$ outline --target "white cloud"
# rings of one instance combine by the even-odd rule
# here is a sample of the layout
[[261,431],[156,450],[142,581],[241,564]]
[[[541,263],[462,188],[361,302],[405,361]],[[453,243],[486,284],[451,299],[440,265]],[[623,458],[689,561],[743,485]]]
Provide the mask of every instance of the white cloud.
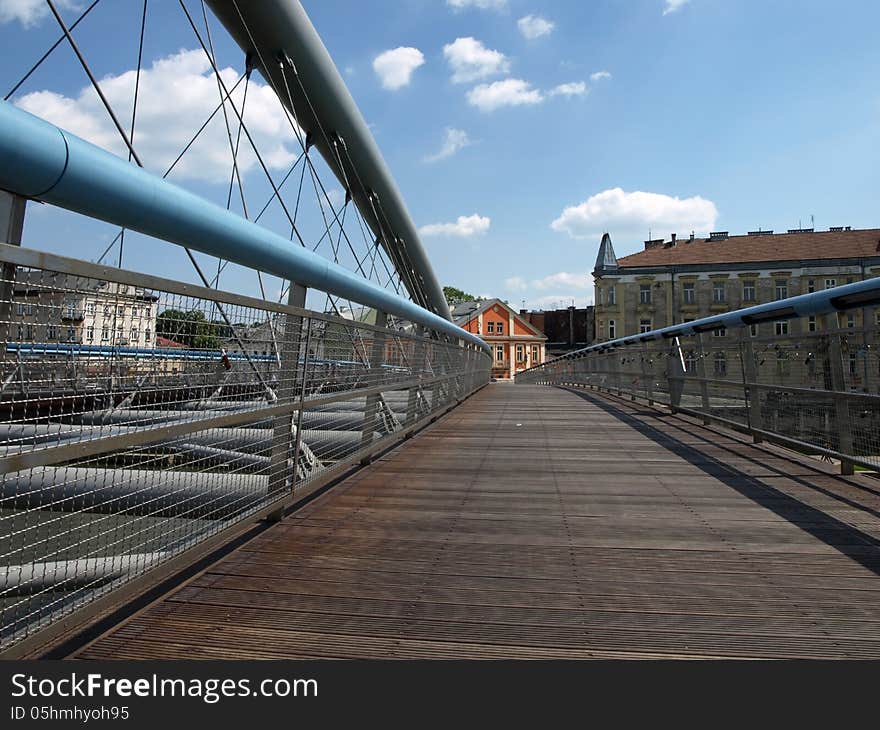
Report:
[[438,152],[425,158],[429,162],[437,161],[452,156],[461,149],[472,144],[472,142],[465,131],[453,128],[447,128],[445,131],[445,136],[443,144]]
[[[141,72],[137,122],[134,145],[145,166],[153,171],[164,172],[219,102],[218,87],[208,60],[201,49],[184,51],[155,61]],[[127,150],[94,90],[89,85],[72,98],[46,89],[22,96],[16,105],[120,156],[127,156]],[[287,117],[272,89],[252,79],[246,103],[245,120],[267,165],[275,169],[282,169],[293,163],[298,146]],[[172,176],[228,183],[232,159],[222,114],[218,113],[176,167]],[[132,70],[101,79],[102,88],[112,107],[124,118],[132,106],[136,72]],[[243,140],[238,159],[239,170],[244,173],[256,166],[256,159],[249,145]],[[226,67],[219,72],[228,90],[237,81],[240,72]],[[243,83],[231,97],[240,110],[244,88]],[[229,110],[231,121],[235,123],[235,113]]]
[[415,48],[404,46],[385,51],[377,56],[373,61],[373,67],[380,80],[384,89],[396,90],[410,83],[413,72],[424,63],[424,56],[421,51]]
[[[0,24],[18,21],[27,28],[35,25],[51,13],[45,0],[0,0]],[[76,3],[71,0],[59,0],[56,4],[59,10],[66,8],[77,8]]]
[[594,83],[603,80],[612,78],[611,73],[606,70],[600,70],[602,71],[595,72],[590,75],[590,81]]
[[550,34],[555,27],[555,23],[542,17],[529,14],[521,18],[517,21],[518,28],[523,36],[528,39],[535,39]]
[[456,10],[459,10],[471,7],[475,7],[481,9],[504,9],[507,5],[507,0],[446,0],[447,5]]
[[[574,304],[578,306],[583,306],[584,302],[583,295],[577,296],[572,293],[563,293],[559,294],[553,294],[536,297],[530,297],[526,298],[528,308],[534,310],[549,310],[562,309]],[[592,297],[587,297],[587,304],[592,303]]]
[[459,216],[455,222],[451,223],[437,223],[425,225],[419,229],[419,234],[426,236],[440,236],[471,237],[476,235],[485,233],[490,227],[490,218],[474,214],[469,216]]
[[588,92],[585,82],[581,81],[561,84],[550,90],[549,95],[554,96],[562,95],[563,96],[577,96],[584,95]]
[[534,105],[542,102],[544,97],[540,91],[532,87],[528,82],[518,79],[506,79],[489,84],[481,84],[470,90],[467,94],[468,102],[482,111],[488,112],[504,106]]
[[551,228],[577,238],[592,237],[608,231],[623,237],[647,235],[649,228],[661,236],[673,232],[708,231],[713,230],[719,213],[713,202],[698,196],[683,199],[662,194],[637,191],[629,193],[619,188],[612,188],[592,196],[578,205],[566,207],[558,218],[551,223]]
[[541,290],[565,288],[572,289],[589,289],[592,285],[591,280],[587,273],[573,273],[564,271],[549,275],[531,282],[532,288]]
[[453,72],[452,81],[456,83],[465,83],[485,78],[500,73],[506,73],[509,69],[510,64],[505,55],[499,51],[486,48],[481,42],[471,37],[459,37],[453,43],[447,44],[443,47],[443,54]]
[[691,1],[689,0],[666,0],[666,5],[663,11],[664,16],[670,13],[675,12]]
[[505,279],[505,286],[508,291],[523,291],[528,289],[528,285],[522,277],[515,276]]

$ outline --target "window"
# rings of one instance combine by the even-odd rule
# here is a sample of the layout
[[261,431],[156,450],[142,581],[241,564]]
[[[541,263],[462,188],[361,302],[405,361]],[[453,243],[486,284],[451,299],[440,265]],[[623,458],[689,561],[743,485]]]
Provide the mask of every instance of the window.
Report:
[[130,341],[134,343],[138,342],[138,331],[136,328],[132,328],[130,332]]
[[848,328],[854,328],[855,326],[855,316],[853,313],[849,313],[848,315],[847,313],[846,326]]
[[121,315],[120,316],[124,315],[125,310],[124,306],[117,306],[117,315]]
[[825,279],[825,289],[833,288],[833,287],[837,286],[837,280],[834,278],[827,278],[829,279]]
[[504,358],[504,348],[501,344],[495,347],[495,360],[499,363],[503,362]]
[[742,293],[742,300],[745,302],[754,302],[756,299],[755,280],[743,280],[742,285],[743,288]]
[[640,333],[647,333],[653,329],[652,324],[652,320],[648,319],[640,319]]
[[640,304],[651,304],[651,288],[650,284],[641,284],[639,292],[639,300]]
[[525,358],[525,350],[524,345],[520,344],[516,344],[516,358],[518,363],[524,362]]
[[725,281],[714,281],[713,284],[713,302],[718,303],[724,303],[726,299],[725,292]]
[[685,373],[696,373],[697,360],[696,353],[692,350],[685,353]]
[[24,338],[24,325],[20,324],[17,327],[18,336],[17,339],[19,340],[23,340]]
[[67,341],[71,342],[76,340],[76,332],[75,328],[68,328],[67,331]]
[[759,326],[756,324],[751,324],[749,327],[749,332],[751,337],[757,337],[759,333]]
[[104,341],[108,340],[109,336],[109,330],[107,326],[102,327],[102,340]]
[[149,343],[151,339],[151,333],[149,328],[145,329],[145,343],[149,344]]
[[534,344],[531,349],[532,364],[534,365],[539,364],[540,358],[540,347]]
[[118,344],[123,338],[123,330],[121,326],[119,326],[116,331],[116,338]]
[[504,333],[504,326],[503,322],[498,322],[497,325],[497,334],[499,335],[503,335]]
[[726,376],[727,372],[726,361],[726,354],[723,352],[717,352],[714,356],[714,375],[721,377]]
[[609,320],[608,327],[608,338],[613,340],[616,336],[616,324],[615,320]]
[[601,288],[597,288],[597,305],[601,307],[604,303],[604,294],[605,290]]
[[789,320],[782,320],[775,322],[775,335],[789,335]]
[[854,352],[849,355],[849,374],[852,376],[857,375],[858,371],[857,364],[857,356]]
[[683,296],[684,304],[695,304],[696,300],[695,293],[695,283],[691,282],[683,283]]
[[778,300],[784,299],[788,297],[788,283],[787,279],[776,279],[775,282],[775,299]]
[[607,303],[610,307],[616,304],[616,291],[614,285],[608,287],[607,292]]
[[87,304],[87,311],[89,315],[95,315],[96,311],[96,303],[92,301]]
[[104,308],[104,316],[110,316],[111,312],[111,308],[110,307],[105,305]]
[[68,319],[74,319],[77,313],[76,310],[76,301],[65,301],[65,317]]
[[726,337],[726,328],[724,327],[719,327],[721,328],[714,329],[713,332],[713,336],[718,337]]
[[817,320],[815,315],[808,317],[808,332],[817,332]]
[[89,326],[87,329],[87,338],[89,342],[93,341],[94,339],[94,326]]
[[24,303],[17,303],[16,308],[16,312],[18,316],[24,316],[25,312],[25,307]]
[[807,293],[811,293],[815,292],[815,280],[811,279],[807,281]]
[[487,334],[494,334],[494,321],[488,321],[486,325],[486,328]]
[[52,340],[57,339],[57,325],[49,325],[47,328],[47,338]]

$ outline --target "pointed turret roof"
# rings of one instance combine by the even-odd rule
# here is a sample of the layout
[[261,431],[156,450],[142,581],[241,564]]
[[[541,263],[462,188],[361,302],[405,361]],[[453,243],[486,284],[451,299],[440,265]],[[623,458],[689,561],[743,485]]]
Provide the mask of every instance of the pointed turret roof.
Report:
[[618,267],[618,262],[613,247],[610,236],[606,231],[601,240],[593,274],[601,276],[606,270],[616,270]]

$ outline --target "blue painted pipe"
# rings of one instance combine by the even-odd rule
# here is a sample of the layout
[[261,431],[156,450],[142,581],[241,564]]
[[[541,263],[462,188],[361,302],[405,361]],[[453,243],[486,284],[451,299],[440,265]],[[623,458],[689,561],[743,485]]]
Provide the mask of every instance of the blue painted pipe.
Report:
[[8,103],[0,101],[0,187],[16,194],[45,202],[274,275],[372,307],[489,350],[488,344],[447,320],[266,229],[244,219]]

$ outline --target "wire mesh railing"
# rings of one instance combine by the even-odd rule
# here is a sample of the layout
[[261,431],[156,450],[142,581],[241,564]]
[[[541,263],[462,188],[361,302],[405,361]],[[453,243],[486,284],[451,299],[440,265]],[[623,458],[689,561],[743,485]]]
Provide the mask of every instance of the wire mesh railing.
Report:
[[367,308],[352,310],[346,318],[4,245],[0,247],[0,586],[0,628],[4,650],[232,526],[302,498],[329,479],[452,406],[488,381],[489,355],[478,346],[399,320],[385,328],[383,313]]
[[[721,317],[688,323],[687,330],[680,326],[600,344],[543,364],[517,375],[517,383],[582,387],[667,406],[676,411],[750,432],[756,440],[776,441],[805,453],[840,461],[842,472],[851,474],[855,467],[880,471],[880,308],[856,306],[867,299],[863,294],[848,307],[846,302],[813,315],[798,316],[785,300],[771,304],[782,314],[760,323],[748,324],[749,314],[735,318],[746,321],[738,326],[729,314],[723,327]],[[838,315],[838,309],[861,312],[858,316]],[[873,283],[880,292],[880,281]]]

